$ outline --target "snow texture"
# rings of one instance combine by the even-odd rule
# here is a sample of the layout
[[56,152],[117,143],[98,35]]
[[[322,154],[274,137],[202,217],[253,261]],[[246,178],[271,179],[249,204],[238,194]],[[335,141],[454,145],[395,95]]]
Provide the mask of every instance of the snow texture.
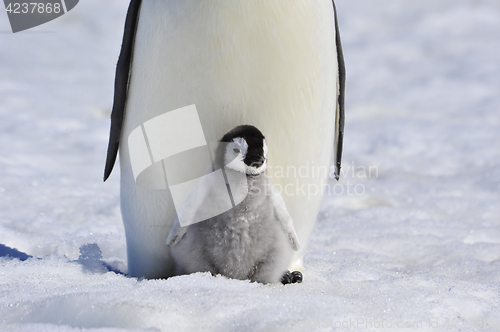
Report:
[[260,331],[387,330],[411,326],[403,330],[460,330],[500,331],[500,67],[500,2],[496,0],[337,0],[347,71],[346,121],[343,172],[338,185],[332,178],[330,194],[326,195],[305,258],[304,283],[284,286],[253,283],[201,273],[162,280],[140,280],[126,277],[126,244],[119,208],[119,168],[105,184],[102,179],[107,144],[115,65],[121,44],[123,24],[128,0],[85,0],[63,17],[25,32],[11,34],[5,11],[0,10],[0,256],[0,329],[4,331]]

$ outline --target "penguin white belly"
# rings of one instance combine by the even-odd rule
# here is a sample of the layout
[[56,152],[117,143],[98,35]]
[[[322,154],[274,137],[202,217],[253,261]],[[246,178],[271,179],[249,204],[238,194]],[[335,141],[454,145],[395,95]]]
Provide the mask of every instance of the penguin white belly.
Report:
[[192,104],[196,105],[207,141],[215,142],[233,127],[243,124],[252,124],[264,132],[270,149],[268,172],[273,183],[280,189],[302,246],[294,258],[300,269],[303,252],[314,225],[323,191],[328,177],[334,142],[338,68],[335,40],[335,23],[331,0],[290,1],[180,0],[149,0],[142,3],[135,40],[129,89],[120,146],[121,184],[121,205],[127,240],[129,275],[149,278],[166,277],[173,273],[172,258],[165,243],[175,217],[175,210],[169,190],[144,189],[135,184],[129,156],[128,137],[132,131],[146,121],[164,113]]

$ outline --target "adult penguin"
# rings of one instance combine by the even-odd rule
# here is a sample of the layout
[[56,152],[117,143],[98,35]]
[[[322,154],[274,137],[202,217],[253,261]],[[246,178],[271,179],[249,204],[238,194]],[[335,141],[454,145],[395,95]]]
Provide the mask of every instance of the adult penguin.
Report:
[[116,71],[114,102],[111,117],[111,129],[104,178],[109,178],[119,149],[121,173],[121,210],[127,239],[128,274],[135,277],[162,278],[173,274],[173,259],[165,243],[176,214],[171,191],[146,188],[137,185],[130,154],[129,139],[132,132],[148,121],[168,112],[194,104],[207,142],[214,142],[230,129],[243,124],[253,125],[265,132],[272,155],[268,162],[268,172],[272,182],[279,188],[302,246],[291,261],[291,270],[301,270],[303,253],[313,228],[322,196],[327,184],[332,153],[336,179],[340,170],[344,123],[344,95],[345,71],[335,5],[331,0],[289,1],[245,0],[131,0],[126,19],[122,47]]

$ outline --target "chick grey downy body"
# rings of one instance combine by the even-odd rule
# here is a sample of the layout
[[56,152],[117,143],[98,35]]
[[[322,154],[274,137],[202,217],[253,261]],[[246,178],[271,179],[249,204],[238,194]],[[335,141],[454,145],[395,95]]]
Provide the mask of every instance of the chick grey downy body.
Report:
[[257,128],[250,126],[238,126],[226,134],[220,141],[227,143],[219,146],[216,158],[216,167],[224,167],[227,178],[237,174],[230,174],[243,171],[246,175],[246,187],[248,193],[241,203],[230,210],[209,219],[182,228],[177,218],[167,240],[176,264],[175,274],[188,274],[196,272],[210,272],[214,275],[219,274],[236,279],[247,279],[263,283],[272,283],[279,282],[289,265],[294,251],[299,249],[298,239],[293,226],[293,222],[280,195],[274,188],[266,173],[267,161],[267,147],[264,137]]

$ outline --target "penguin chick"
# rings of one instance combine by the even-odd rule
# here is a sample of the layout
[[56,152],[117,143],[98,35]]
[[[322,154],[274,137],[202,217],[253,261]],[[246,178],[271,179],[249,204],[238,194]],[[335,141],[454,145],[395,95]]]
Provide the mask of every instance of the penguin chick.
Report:
[[[262,283],[276,283],[281,281],[284,274],[289,273],[286,269],[291,260],[293,251],[299,250],[299,241],[293,226],[293,222],[286,208],[283,200],[267,176],[267,147],[264,135],[255,126],[243,125],[233,129],[223,136],[216,151],[215,168],[223,168],[228,179],[232,173],[245,173],[247,194],[243,200],[231,209],[219,215],[182,228],[177,217],[167,240],[176,264],[176,275],[210,271],[213,275],[219,274],[236,279],[248,279]],[[206,194],[205,200],[210,199]]]

